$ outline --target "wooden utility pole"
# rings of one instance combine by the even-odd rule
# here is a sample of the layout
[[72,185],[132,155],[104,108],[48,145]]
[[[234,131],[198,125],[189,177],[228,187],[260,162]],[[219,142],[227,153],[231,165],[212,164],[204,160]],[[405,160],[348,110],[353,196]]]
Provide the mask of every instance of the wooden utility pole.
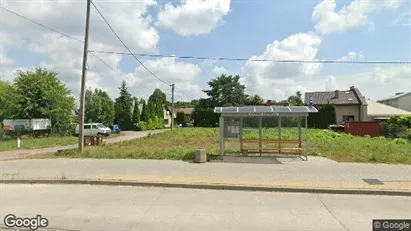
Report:
[[79,135],[78,146],[80,152],[83,152],[84,148],[84,128],[85,106],[85,92],[87,64],[88,49],[89,27],[90,18],[90,14],[91,0],[87,0],[86,24],[85,27],[85,38],[84,43],[83,60],[81,86],[80,102],[80,106],[79,127]]
[[174,90],[175,84],[173,84],[171,85],[172,89],[172,100],[171,115],[171,130],[173,129],[174,125]]

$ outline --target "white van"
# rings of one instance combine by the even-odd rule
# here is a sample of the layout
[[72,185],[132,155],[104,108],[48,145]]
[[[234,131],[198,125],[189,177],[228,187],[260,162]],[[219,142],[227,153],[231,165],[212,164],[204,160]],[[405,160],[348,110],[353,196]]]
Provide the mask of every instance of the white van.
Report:
[[[84,136],[99,136],[97,135],[105,136],[109,136],[111,132],[111,129],[105,126],[101,123],[85,123],[84,126]],[[78,123],[75,130],[75,134],[78,135],[79,135],[79,127]]]

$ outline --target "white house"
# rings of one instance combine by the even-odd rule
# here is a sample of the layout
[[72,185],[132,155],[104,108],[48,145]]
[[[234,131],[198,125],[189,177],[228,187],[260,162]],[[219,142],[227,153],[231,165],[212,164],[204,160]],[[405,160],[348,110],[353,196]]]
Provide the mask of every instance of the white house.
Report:
[[411,112],[411,92],[403,93],[405,92],[399,92],[401,93],[396,93],[396,95],[385,99],[379,100],[377,102],[397,108],[407,111]]
[[[171,126],[171,109],[169,109],[165,104],[164,106],[164,127],[166,128],[170,128]],[[176,112],[174,112],[174,116],[173,114],[174,119],[176,119]]]

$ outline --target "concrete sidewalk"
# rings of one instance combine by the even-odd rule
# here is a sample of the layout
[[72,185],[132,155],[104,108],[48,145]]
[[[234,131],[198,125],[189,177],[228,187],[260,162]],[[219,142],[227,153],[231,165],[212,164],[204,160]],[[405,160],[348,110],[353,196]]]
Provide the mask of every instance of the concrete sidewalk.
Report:
[[[18,159],[30,156],[41,154],[55,153],[59,150],[75,149],[79,146],[76,144],[73,145],[57,146],[47,148],[35,149],[25,149],[6,151],[0,152],[0,161],[5,160]],[[167,129],[161,129],[163,130],[143,131],[142,132],[126,131],[122,132],[122,135],[114,138],[105,139],[105,143],[109,144],[116,143],[129,140],[137,139],[145,137],[150,133],[154,134],[157,133],[168,131]]]
[[325,158],[311,157],[308,162],[297,158],[284,158],[268,163],[254,163],[263,160],[255,158],[230,158],[226,157],[224,162],[210,162],[202,164],[196,164],[188,162],[163,160],[125,160],[63,159],[17,160],[0,162],[0,183],[70,183],[121,185],[151,186],[193,188],[225,189],[242,190],[304,192],[372,194],[391,195],[406,195],[411,196],[411,165],[403,165],[369,164],[347,163],[338,163]]

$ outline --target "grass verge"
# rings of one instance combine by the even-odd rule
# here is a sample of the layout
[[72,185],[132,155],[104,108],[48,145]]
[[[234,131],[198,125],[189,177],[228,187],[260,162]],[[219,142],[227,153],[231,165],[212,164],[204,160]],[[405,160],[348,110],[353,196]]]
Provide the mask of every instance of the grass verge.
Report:
[[[21,148],[19,149],[34,149],[51,147],[56,146],[61,146],[75,144],[78,142],[78,137],[70,136],[65,137],[51,136],[53,137],[37,138],[27,137],[23,137],[21,140]],[[0,151],[18,150],[16,140],[14,139],[6,139],[2,141],[0,141]],[[105,139],[109,139],[114,138],[119,136],[119,134],[112,134],[108,137],[105,137]]]
[[[67,151],[54,154],[52,157],[88,158],[125,159],[161,159],[184,160],[192,160],[194,157],[194,152],[196,148],[206,148],[209,159],[215,159],[218,155],[218,140],[219,130],[216,128],[182,128],[162,133],[156,134],[137,140],[127,141],[105,146],[87,147],[83,153],[75,151]],[[309,155],[326,157],[341,162],[353,162],[394,163],[411,164],[411,142],[401,139],[388,139],[381,137],[374,138],[353,136],[348,134],[335,133],[327,130],[309,129],[308,136]],[[282,137],[294,139],[298,137],[298,132],[296,128],[290,129],[282,129]],[[238,140],[226,141],[226,148],[228,152],[239,152],[239,144]],[[277,129],[264,129],[262,137],[274,139],[278,137]],[[258,138],[258,129],[244,129],[244,138]],[[305,134],[303,129],[302,137],[303,139]],[[43,158],[48,158],[49,156],[43,156]],[[305,144],[303,141],[303,148]]]

